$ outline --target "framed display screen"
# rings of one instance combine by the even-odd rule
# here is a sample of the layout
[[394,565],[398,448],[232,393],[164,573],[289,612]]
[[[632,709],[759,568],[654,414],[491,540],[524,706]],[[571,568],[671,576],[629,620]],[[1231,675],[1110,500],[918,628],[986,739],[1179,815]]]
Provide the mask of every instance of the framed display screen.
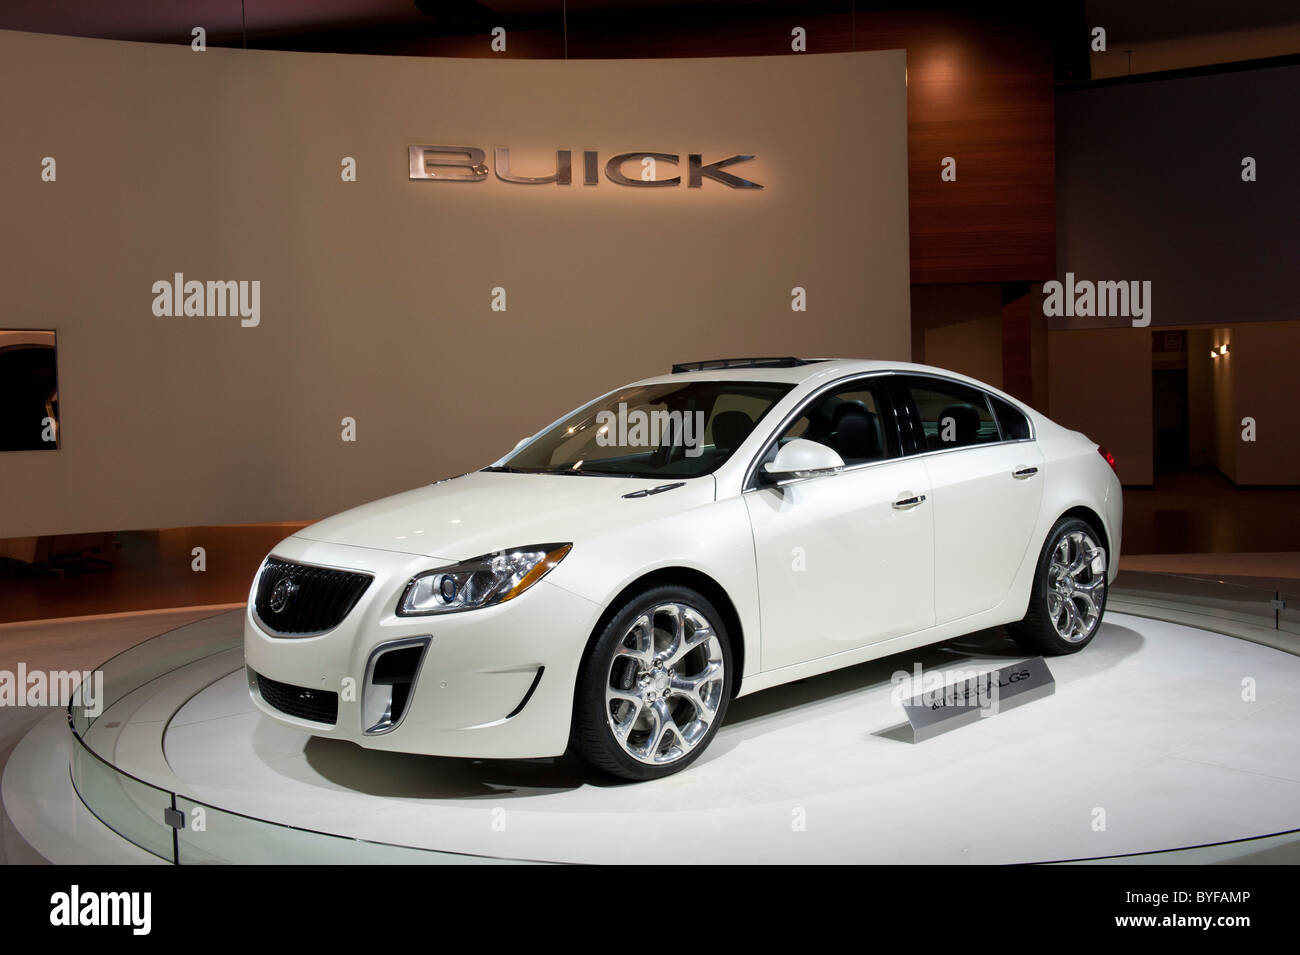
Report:
[[19,329],[15,330],[0,329],[0,451],[23,451],[56,450],[60,445],[59,409],[56,332],[52,330]]

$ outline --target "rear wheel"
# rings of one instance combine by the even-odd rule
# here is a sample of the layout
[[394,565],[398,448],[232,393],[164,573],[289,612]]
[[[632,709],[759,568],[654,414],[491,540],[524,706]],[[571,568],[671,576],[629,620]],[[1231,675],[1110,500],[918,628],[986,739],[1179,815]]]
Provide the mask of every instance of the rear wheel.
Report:
[[629,599],[599,635],[579,675],[575,717],[575,741],[582,756],[595,767],[623,778],[641,780],[656,778],[681,770],[702,754],[724,718],[731,689],[731,654],[726,629],[715,607],[699,593],[684,587],[658,586]]
[[1108,556],[1097,540],[1098,534],[1088,523],[1075,518],[1066,518],[1057,522],[1049,534],[1039,559],[1027,612],[1023,620],[1008,628],[1014,638],[1027,649],[1046,655],[1058,655],[1076,652],[1091,642],[1099,627],[1105,608],[1107,588]]

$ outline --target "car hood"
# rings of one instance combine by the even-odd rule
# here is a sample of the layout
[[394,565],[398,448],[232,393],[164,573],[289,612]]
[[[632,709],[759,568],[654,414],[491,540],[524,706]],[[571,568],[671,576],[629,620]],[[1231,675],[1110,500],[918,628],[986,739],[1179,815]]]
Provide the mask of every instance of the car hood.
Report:
[[512,547],[579,541],[637,522],[714,500],[714,482],[711,476],[686,480],[681,487],[642,497],[626,498],[626,494],[677,482],[671,477],[648,479],[569,475],[486,472],[480,471],[387,497],[319,521],[294,534],[295,538],[457,560]]

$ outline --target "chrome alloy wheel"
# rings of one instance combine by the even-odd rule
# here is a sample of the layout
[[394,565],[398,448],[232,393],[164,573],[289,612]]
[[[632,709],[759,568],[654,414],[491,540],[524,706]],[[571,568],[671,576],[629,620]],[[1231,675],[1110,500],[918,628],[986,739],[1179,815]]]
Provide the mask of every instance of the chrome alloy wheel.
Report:
[[722,645],[711,622],[693,607],[676,602],[656,605],[636,618],[614,651],[605,692],[608,725],[616,741],[629,756],[642,763],[661,766],[675,762],[691,751],[708,733],[721,704],[724,687],[724,661]]
[[1048,612],[1057,633],[1067,642],[1078,643],[1087,639],[1097,626],[1104,603],[1106,580],[1106,553],[1086,531],[1075,530],[1062,536],[1054,549],[1049,567],[1046,599]]

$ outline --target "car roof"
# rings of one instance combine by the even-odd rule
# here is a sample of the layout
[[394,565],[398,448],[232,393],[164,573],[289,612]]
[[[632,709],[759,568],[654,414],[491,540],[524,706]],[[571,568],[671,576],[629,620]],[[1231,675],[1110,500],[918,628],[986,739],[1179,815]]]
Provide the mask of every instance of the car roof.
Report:
[[714,381],[776,382],[796,385],[821,383],[861,373],[898,371],[931,374],[966,382],[987,390],[1000,391],[994,387],[965,375],[937,367],[907,362],[881,360],[836,358],[832,359],[808,359],[806,363],[790,366],[767,366],[715,368],[666,374],[640,380],[631,384],[638,386],[673,382]]

